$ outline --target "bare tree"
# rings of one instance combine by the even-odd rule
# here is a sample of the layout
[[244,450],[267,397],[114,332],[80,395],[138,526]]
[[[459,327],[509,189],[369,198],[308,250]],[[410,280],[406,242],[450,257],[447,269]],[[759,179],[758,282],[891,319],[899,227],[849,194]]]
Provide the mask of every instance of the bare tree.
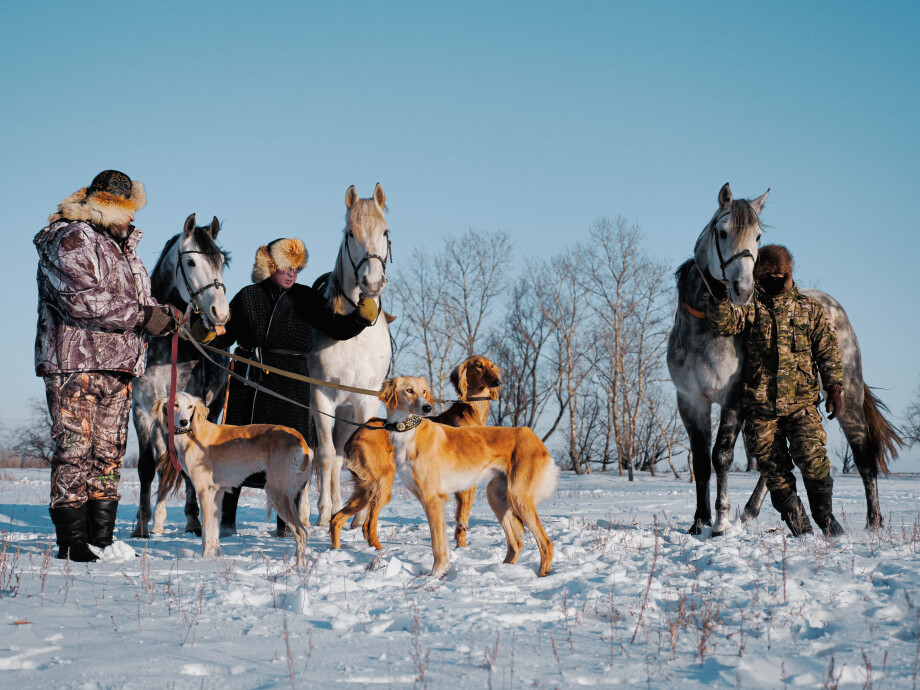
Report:
[[907,408],[906,421],[903,430],[904,441],[911,447],[920,444],[920,386],[919,384],[912,401]]
[[554,343],[554,366],[559,407],[567,416],[566,434],[567,451],[572,468],[578,475],[590,471],[588,450],[591,446],[591,439],[603,408],[589,384],[594,365],[591,355],[593,339],[589,330],[590,305],[578,283],[577,274],[585,257],[576,249],[531,269],[529,275],[543,310],[543,316],[552,328]]
[[[544,443],[554,433],[565,411],[565,406],[558,404],[558,383],[559,373],[548,366],[549,359],[546,354],[552,343],[552,328],[536,295],[532,281],[519,281],[514,284],[503,323],[491,334],[486,350],[502,371],[502,386],[500,399],[490,409],[493,424],[508,426],[527,426],[541,433]],[[548,405],[556,400],[556,413],[545,430],[541,421]]]
[[6,431],[3,445],[9,462],[12,458],[18,458],[16,466],[27,467],[37,467],[50,466],[55,448],[51,435],[52,421],[45,403],[39,400],[32,400],[26,405],[29,416],[27,422],[10,431]]
[[506,233],[481,234],[470,230],[462,236],[445,238],[443,250],[432,256],[417,250],[413,252],[410,269],[394,273],[395,311],[406,319],[398,331],[401,350],[398,361],[400,367],[424,370],[433,389],[443,398],[450,369],[463,358],[481,352],[488,339],[488,332],[499,298],[504,288],[504,276],[512,259],[511,243]]
[[628,226],[622,217],[613,222],[603,218],[595,222],[591,232],[591,244],[583,249],[578,279],[583,290],[591,295],[601,335],[596,344],[603,354],[598,371],[610,405],[606,433],[612,435],[620,468],[627,470],[630,481],[643,441],[640,427],[650,430],[658,426],[647,417],[652,387],[664,379],[664,356],[669,323],[667,269],[663,263],[652,260],[643,250],[641,233],[637,226]]

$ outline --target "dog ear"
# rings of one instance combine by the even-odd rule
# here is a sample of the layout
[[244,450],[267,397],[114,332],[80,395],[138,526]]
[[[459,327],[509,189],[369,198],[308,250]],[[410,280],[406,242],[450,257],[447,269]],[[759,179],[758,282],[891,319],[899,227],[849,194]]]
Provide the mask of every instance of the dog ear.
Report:
[[465,401],[468,396],[468,380],[467,376],[468,370],[468,361],[464,361],[451,372],[451,382],[459,395],[460,399]]
[[382,401],[388,410],[394,410],[397,404],[396,393],[395,379],[385,380],[378,395],[379,399]]
[[499,399],[500,391],[501,390],[497,387],[493,388],[490,388],[488,396],[490,400],[496,401]]
[[429,387],[428,389],[427,386],[424,393],[424,396],[430,405],[434,406],[434,399]]
[[198,436],[198,428],[202,420],[206,420],[210,410],[200,398],[194,398],[195,403],[193,415],[191,422],[191,425]]

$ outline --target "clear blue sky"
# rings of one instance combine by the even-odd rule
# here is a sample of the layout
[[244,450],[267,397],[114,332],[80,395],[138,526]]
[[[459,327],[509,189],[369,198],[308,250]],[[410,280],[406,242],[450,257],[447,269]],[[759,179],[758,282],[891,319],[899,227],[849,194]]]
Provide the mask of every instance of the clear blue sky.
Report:
[[365,197],[379,180],[387,191],[395,257],[406,261],[414,247],[439,246],[440,237],[467,230],[509,232],[522,256],[547,256],[584,237],[595,217],[622,215],[643,227],[652,253],[675,264],[688,256],[698,232],[712,215],[719,186],[729,180],[737,196],[752,197],[773,188],[762,219],[770,226],[764,240],[788,245],[795,255],[799,285],[825,288],[847,307],[863,346],[865,375],[899,418],[917,387],[920,302],[915,266],[920,259],[920,132],[920,11],[916,3],[815,2],[731,3],[560,2],[136,3],[69,2],[7,3],[0,29],[0,192],[4,251],[1,257],[4,381],[0,418],[10,424],[23,419],[23,402],[44,393],[32,370],[36,292],[33,238],[57,203],[106,168],[118,168],[147,184],[148,204],[136,220],[145,233],[141,254],[148,266],[190,212],[223,220],[222,242],[235,256],[226,280],[231,294],[247,283],[256,245],[279,236],[301,236],[312,253],[304,281],[331,268],[343,223],[345,188],[354,183]]

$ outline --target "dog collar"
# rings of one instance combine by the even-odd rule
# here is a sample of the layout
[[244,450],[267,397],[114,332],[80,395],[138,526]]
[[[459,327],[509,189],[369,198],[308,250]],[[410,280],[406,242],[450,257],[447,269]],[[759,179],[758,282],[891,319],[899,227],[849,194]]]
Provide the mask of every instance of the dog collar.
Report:
[[184,429],[176,428],[174,431],[174,435],[180,435],[189,433],[192,430],[190,425],[189,427]]
[[390,431],[395,431],[402,432],[410,430],[418,426],[423,420],[421,416],[413,415],[402,421],[393,423],[389,422],[384,424],[384,428]]

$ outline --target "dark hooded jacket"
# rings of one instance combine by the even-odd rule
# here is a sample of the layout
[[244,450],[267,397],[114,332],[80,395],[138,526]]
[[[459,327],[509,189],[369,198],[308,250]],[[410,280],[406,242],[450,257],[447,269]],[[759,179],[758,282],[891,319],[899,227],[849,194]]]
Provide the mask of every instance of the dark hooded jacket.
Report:
[[[230,302],[231,317],[225,334],[217,338],[212,344],[225,349],[237,342],[237,352],[243,356],[292,373],[308,375],[305,355],[313,349],[312,328],[318,328],[333,338],[343,340],[356,336],[368,325],[353,314],[336,314],[328,307],[322,294],[310,286],[295,284],[287,290],[266,279],[242,289]],[[309,438],[310,420],[309,410],[290,404],[231,379],[225,423],[238,425],[254,423],[268,423],[289,426]],[[284,396],[305,405],[309,405],[309,384],[274,374],[268,374],[237,363],[234,371]]]

